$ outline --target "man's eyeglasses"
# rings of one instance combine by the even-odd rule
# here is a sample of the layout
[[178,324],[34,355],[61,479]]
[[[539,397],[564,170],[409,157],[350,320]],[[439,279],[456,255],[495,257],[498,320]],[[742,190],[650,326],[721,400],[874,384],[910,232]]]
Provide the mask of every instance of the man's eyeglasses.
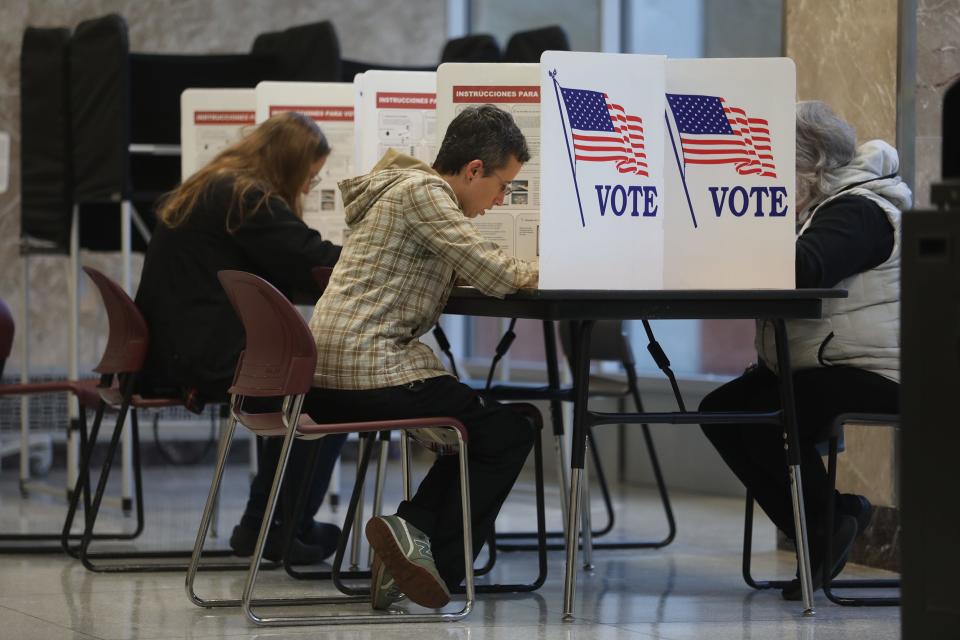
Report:
[[491,171],[492,176],[493,175],[500,181],[501,185],[500,189],[503,196],[505,197],[510,195],[513,190],[512,183],[501,178],[495,171]]

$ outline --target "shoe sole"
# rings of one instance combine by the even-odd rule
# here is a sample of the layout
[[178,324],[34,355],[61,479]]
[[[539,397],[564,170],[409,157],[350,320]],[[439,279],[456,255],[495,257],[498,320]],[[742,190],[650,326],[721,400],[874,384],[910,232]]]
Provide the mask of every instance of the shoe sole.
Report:
[[377,597],[378,589],[375,587],[382,582],[382,573],[384,570],[384,565],[380,560],[378,555],[374,554],[373,561],[371,568],[371,606],[374,610],[385,611],[389,609],[391,603],[382,603]]
[[392,529],[380,519],[375,518],[368,521],[365,530],[366,538],[383,564],[390,572],[399,588],[415,603],[428,608],[441,608],[450,602],[450,596],[446,590],[428,570],[410,561],[406,556]]

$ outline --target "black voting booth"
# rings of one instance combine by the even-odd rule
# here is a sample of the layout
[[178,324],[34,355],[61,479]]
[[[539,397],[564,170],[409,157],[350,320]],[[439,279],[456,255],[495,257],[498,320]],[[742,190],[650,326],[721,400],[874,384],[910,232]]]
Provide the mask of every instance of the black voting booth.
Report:
[[960,626],[960,601],[957,597],[957,582],[960,570],[957,529],[960,507],[956,492],[956,453],[960,448],[960,431],[957,424],[956,394],[960,386],[960,82],[955,82],[945,95],[943,106],[943,181],[932,186],[931,198],[937,210],[908,212],[903,218],[901,308],[902,312],[901,465],[902,562],[902,635],[905,640],[933,640],[958,637]]
[[[250,54],[182,55],[131,53],[126,22],[121,16],[113,14],[80,23],[71,37],[69,30],[26,28],[21,54],[21,100],[23,152],[21,229],[26,252],[68,253],[72,206],[77,203],[80,219],[80,248],[113,252],[121,247],[118,203],[129,200],[151,228],[151,213],[158,196],[179,184],[180,93],[189,87],[251,88],[263,80],[335,81],[340,79],[339,47],[331,23],[321,22],[257,36]],[[145,247],[143,234],[133,234],[133,250]]]
[[[327,37],[329,22],[307,25],[276,34],[260,35],[261,46],[249,54],[181,55],[130,53],[126,23],[120,16],[111,15],[79,24],[70,43],[71,120],[74,133],[73,154],[76,176],[75,199],[81,206],[81,247],[105,250],[116,249],[119,226],[106,212],[119,200],[132,200],[137,210],[148,217],[158,197],[178,184],[180,177],[180,94],[189,87],[251,88],[263,80],[301,79],[319,81],[335,79],[336,59],[329,55]],[[272,47],[262,46],[263,39],[277,38]]]
[[[200,87],[233,88],[253,87],[262,80],[330,82],[352,82],[355,74],[374,69],[432,71],[436,66],[404,67],[342,59],[336,30],[328,20],[257,35],[249,54],[179,55],[130,52],[126,20],[115,13],[80,23],[72,35],[67,29],[26,29],[21,54],[23,166],[21,229],[25,253],[41,251],[69,254],[72,206],[79,208],[79,248],[112,252],[121,249],[120,202],[131,202],[144,231],[153,227],[153,208],[160,195],[176,186],[180,178],[180,95],[184,89]],[[439,62],[501,62],[502,52],[492,35],[471,35],[447,41]],[[134,233],[132,250],[143,250],[147,241],[144,233]]]
[[23,238],[32,240],[23,250],[37,252],[64,252],[68,245],[73,188],[68,99],[67,55],[70,33],[66,28],[28,28],[24,31],[21,52],[21,233]]

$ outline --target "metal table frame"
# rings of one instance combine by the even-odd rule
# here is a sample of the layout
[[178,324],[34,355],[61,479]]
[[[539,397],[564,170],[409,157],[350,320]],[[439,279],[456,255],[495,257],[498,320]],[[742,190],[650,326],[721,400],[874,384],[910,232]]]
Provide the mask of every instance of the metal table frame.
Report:
[[[793,507],[804,615],[814,615],[809,547],[804,506],[792,375],[780,376],[781,410],[767,413],[747,412],[708,412],[612,413],[588,411],[587,406],[589,379],[589,358],[578,357],[589,352],[594,321],[605,319],[767,319],[774,325],[778,361],[783,369],[790,370],[786,319],[819,319],[824,298],[846,297],[846,291],[831,289],[753,290],[576,291],[558,290],[523,291],[498,299],[489,297],[472,288],[457,287],[447,302],[444,313],[461,315],[574,321],[573,414],[571,469],[566,534],[566,563],[563,614],[564,621],[573,621],[576,583],[577,526],[580,516],[581,478],[584,466],[587,430],[591,425],[656,423],[677,424],[724,424],[746,423],[779,425],[783,428]],[[551,380],[556,379],[555,372],[547,372]]]

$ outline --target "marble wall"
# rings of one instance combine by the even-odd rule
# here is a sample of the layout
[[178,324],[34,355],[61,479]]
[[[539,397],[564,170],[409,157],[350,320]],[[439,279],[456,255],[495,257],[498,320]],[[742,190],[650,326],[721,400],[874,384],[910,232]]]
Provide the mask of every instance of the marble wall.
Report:
[[[914,184],[915,207],[929,206],[929,185],[940,179],[941,151],[941,103],[946,88],[960,77],[960,50],[956,41],[960,28],[960,3],[953,0],[843,0],[827,4],[813,0],[786,0],[785,29],[786,51],[797,63],[799,99],[820,98],[830,103],[855,126],[861,140],[878,137],[908,149],[913,142],[913,172],[903,176]],[[837,485],[843,490],[866,494],[880,509],[870,533],[867,548],[859,551],[858,557],[879,565],[895,567],[895,551],[899,528],[895,510],[897,503],[897,442],[891,430],[856,428],[847,432],[847,452],[842,455]]]
[[915,198],[917,207],[926,207],[930,205],[929,187],[933,183],[939,181],[941,174],[941,156],[942,102],[944,93],[949,86],[960,79],[960,3],[955,0],[917,0],[917,18],[916,74],[915,96],[916,164]]
[[896,117],[898,0],[843,0],[825,3],[819,0],[785,0],[785,51],[797,64],[797,92],[799,100],[818,99],[828,103],[855,127],[860,141],[880,137],[894,145],[896,136]]
[[[799,100],[818,99],[825,101],[854,126],[860,141],[879,138],[896,145],[897,119],[898,19],[898,0],[844,0],[828,3],[811,0],[786,0],[784,34],[786,55],[794,59],[797,67],[797,91]],[[896,504],[895,487],[892,471],[895,467],[895,447],[887,434],[851,432],[848,452],[842,455],[838,475],[838,484],[843,490],[864,494],[877,505],[891,506]]]
[[[335,24],[344,58],[402,65],[435,65],[446,40],[446,2],[442,0],[328,0],[263,2],[256,0],[51,0],[44,2],[25,0],[4,0],[0,25],[0,130],[10,133],[12,140],[10,188],[0,196],[0,294],[19,320],[22,265],[18,250],[20,203],[19,143],[20,137],[19,54],[24,27],[76,26],[82,20],[117,12],[127,19],[132,51],[163,53],[237,53],[249,50],[257,33],[328,19]],[[31,362],[36,373],[65,371],[67,359],[67,312],[66,259],[58,257],[32,257],[30,262]],[[81,371],[92,369],[104,345],[95,336],[102,336],[107,326],[95,291],[81,278]],[[84,254],[81,260],[119,278],[121,268],[117,256]],[[13,375],[19,365],[20,335],[5,371]],[[141,258],[134,259],[134,274],[139,273]]]

